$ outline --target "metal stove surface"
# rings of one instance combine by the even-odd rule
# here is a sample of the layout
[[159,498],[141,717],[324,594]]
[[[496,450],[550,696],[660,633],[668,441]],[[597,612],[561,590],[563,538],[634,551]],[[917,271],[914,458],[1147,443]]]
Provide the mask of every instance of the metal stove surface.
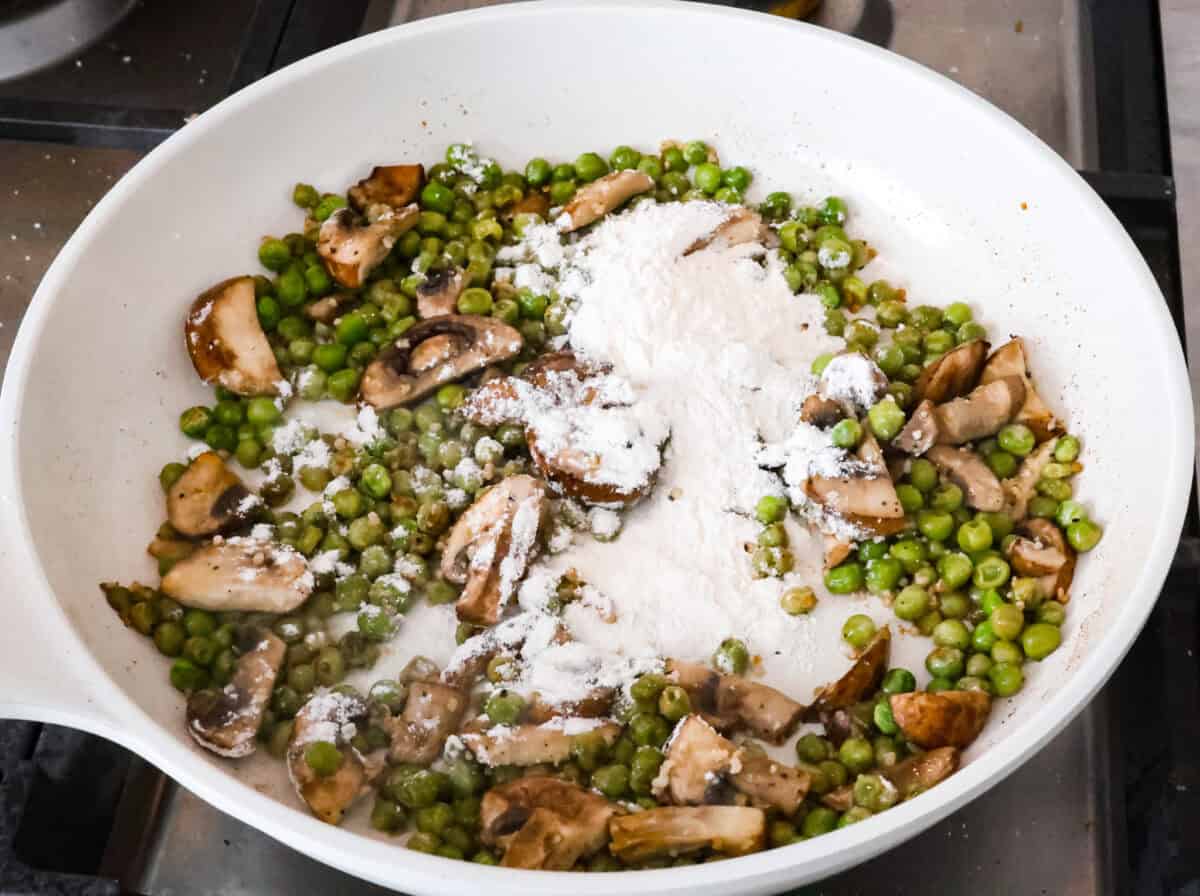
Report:
[[[1200,861],[1180,846],[1200,842],[1200,814],[1192,803],[1200,793],[1200,768],[1189,758],[1200,724],[1197,672],[1196,558],[1186,550],[1151,622],[1111,683],[1074,723],[1010,778],[941,824],[888,854],[802,892],[815,894],[992,893],[1191,893],[1200,891]],[[1127,71],[1095,70],[1093,28],[1111,28],[1121,0],[971,0],[825,0],[817,20],[881,42],[961,81],[1022,120],[1076,167],[1118,170],[1095,180],[1147,256],[1184,327],[1168,146],[1143,135],[1166,110],[1138,103],[1143,91],[1162,90],[1140,67],[1139,48],[1158,41],[1152,8],[1110,38],[1122,45]],[[321,893],[356,896],[384,891],[314,862],[210,807],[139,760],[113,748],[108,760],[119,777],[97,796],[61,757],[72,736],[34,725],[17,731],[22,746],[0,764],[0,805],[18,795],[27,807],[23,817],[0,815],[0,892],[133,893],[154,896]],[[45,267],[96,199],[140,157],[135,152],[0,141],[0,191],[7,213],[0,234],[0,364],[5,360],[19,320]],[[107,800],[112,820],[95,863],[69,856],[84,835],[67,831],[33,807],[59,793],[65,786],[72,803]],[[368,28],[487,3],[456,0],[380,0],[367,9]],[[102,878],[73,887],[30,868],[97,874]],[[1200,129],[1191,118],[1192,154],[1176,151],[1176,163],[1200,164]],[[1190,34],[1173,33],[1176,48],[1200,45],[1200,23],[1193,18]],[[1109,99],[1117,86],[1122,90],[1116,123]]]

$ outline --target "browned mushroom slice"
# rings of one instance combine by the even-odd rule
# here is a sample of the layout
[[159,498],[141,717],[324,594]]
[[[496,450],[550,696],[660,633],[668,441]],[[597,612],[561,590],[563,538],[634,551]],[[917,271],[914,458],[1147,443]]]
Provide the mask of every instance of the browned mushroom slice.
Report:
[[385,259],[399,237],[416,225],[420,215],[418,205],[412,204],[400,208],[387,210],[373,222],[361,221],[350,208],[338,209],[322,224],[318,235],[317,252],[333,279],[346,288],[356,288],[363,285],[371,271]]
[[457,302],[466,287],[468,279],[465,271],[460,268],[448,268],[430,276],[416,289],[418,315],[425,319],[448,315],[455,313]]
[[456,607],[459,619],[481,625],[495,625],[537,551],[537,537],[547,513],[546,493],[542,483],[527,475],[508,477],[485,491],[459,519],[450,533],[442,553],[441,571],[445,580],[466,585]]
[[965,748],[978,736],[987,720],[992,700],[988,694],[978,691],[944,691],[935,693],[917,692],[893,695],[889,701],[895,721],[907,740],[927,749],[949,746]]
[[592,223],[621,205],[634,196],[654,189],[654,180],[643,172],[632,170],[623,170],[610,173],[578,189],[573,198],[564,208],[556,223],[561,231],[571,232]]
[[967,395],[938,406],[934,411],[938,431],[937,442],[941,444],[961,444],[994,435],[1006,424],[1012,420],[1024,400],[1025,390],[1021,380],[1015,377],[1008,377],[979,386]]
[[526,724],[482,730],[467,730],[462,735],[462,740],[480,762],[491,767],[510,765],[523,767],[545,763],[555,764],[568,760],[577,733],[586,732],[600,736],[610,747],[621,733],[621,727],[613,722],[600,722],[588,720],[557,719],[551,722],[538,725]]
[[761,754],[749,754],[743,749],[736,758],[730,778],[732,786],[756,807],[776,809],[789,816],[798,811],[808,792],[811,784],[811,775],[805,770],[793,767]]
[[253,277],[245,276],[223,281],[200,295],[193,303],[185,323],[185,341],[196,372],[205,383],[216,384],[240,395],[276,395],[283,378],[272,349],[258,319]]
[[938,433],[934,404],[926,399],[918,405],[904,427],[891,444],[895,448],[914,456],[921,456],[937,441]]
[[853,787],[849,784],[845,784],[834,789],[825,794],[821,798],[821,803],[825,806],[839,812],[844,812],[850,809],[853,805]]
[[545,701],[539,694],[532,695],[524,717],[530,723],[539,724],[561,718],[569,717],[594,719],[608,716],[611,712],[615,696],[615,690],[607,688],[597,688],[581,699],[558,703]]
[[977,339],[963,343],[940,357],[925,368],[914,384],[913,394],[916,401],[930,401],[934,404],[940,404],[968,393],[975,385],[980,376],[989,347],[987,342]]
[[1053,459],[1054,450],[1057,444],[1057,439],[1050,439],[1040,445],[1023,460],[1015,475],[1002,483],[1008,502],[1008,511],[1015,521],[1019,521],[1025,518],[1029,502],[1035,494],[1037,484],[1045,468]]
[[806,492],[809,497],[830,511],[844,517],[889,520],[902,520],[904,513],[893,485],[885,470],[872,476],[811,477],[806,483]]
[[286,545],[250,538],[232,538],[209,543],[175,564],[163,578],[160,587],[164,593],[185,606],[215,611],[245,611],[287,613],[305,601],[313,589],[313,576],[303,555]]
[[[624,453],[630,462],[616,465],[622,468],[641,468],[643,474],[636,485],[614,482],[605,472],[607,458],[599,454],[582,438],[582,444],[577,444],[574,429],[561,440],[567,444],[558,444],[559,439],[545,439],[541,430],[535,425],[527,425],[526,436],[529,453],[535,466],[557,492],[593,504],[612,506],[633,504],[650,490],[661,459],[656,453],[652,467],[641,454],[650,438],[641,429],[634,415],[630,414],[626,420],[629,432],[625,444],[609,450]],[[629,413],[623,408],[597,409],[595,414],[612,415]]]
[[486,845],[500,845],[505,851],[501,864],[505,867],[557,870],[568,870],[577,860],[601,850],[609,842],[608,824],[617,807],[601,796],[558,778],[532,775],[492,788],[483,796],[480,807],[480,838]]
[[687,256],[715,245],[721,248],[727,248],[751,242],[763,242],[768,239],[770,231],[761,215],[749,208],[739,206],[732,209],[727,217],[711,232],[693,242],[682,254]]
[[[338,825],[349,806],[367,790],[367,771],[362,756],[348,743],[367,718],[367,706],[360,698],[336,691],[316,693],[296,714],[286,756],[289,776],[297,793],[317,818],[329,824]],[[307,761],[308,750],[320,741],[338,748],[341,759],[336,769],[328,774],[318,774]]]
[[361,399],[381,411],[423,398],[445,383],[460,379],[491,364],[509,359],[519,352],[523,344],[520,332],[496,319],[471,315],[446,315],[419,322],[392,346],[380,353],[364,372],[360,391]]
[[806,398],[802,404],[800,416],[801,421],[822,429],[828,429],[846,417],[846,412],[841,403],[835,400],[814,393]]
[[721,735],[699,715],[693,714],[681,720],[676,726],[668,743],[664,761],[659,775],[655,780],[655,795],[660,799],[679,805],[694,805],[725,802],[720,795],[727,788],[724,780],[738,750],[734,743]]
[[910,757],[888,768],[881,768],[880,773],[896,787],[902,800],[909,799],[926,791],[954,773],[959,766],[960,756],[959,750],[951,745],[930,750]]
[[191,537],[200,537],[213,534],[231,525],[245,520],[249,511],[260,502],[258,498],[252,497],[237,475],[227,468],[223,460],[214,452],[205,452],[195,458],[168,492],[167,499],[168,518],[173,527],[181,534]]
[[355,297],[354,293],[334,293],[304,306],[304,314],[311,319],[327,324],[333,324],[338,314],[339,308],[344,304],[354,301]]
[[256,626],[244,626],[237,632],[238,644],[242,650],[230,682],[222,688],[197,691],[187,701],[187,725],[189,733],[200,745],[224,757],[237,758],[254,753],[255,739],[271,697],[275,681],[284,659],[286,644],[268,629]]
[[1039,544],[1049,548],[1064,558],[1064,562],[1056,571],[1048,573],[1041,577],[1040,584],[1045,595],[1063,603],[1069,602],[1069,593],[1076,565],[1076,552],[1070,547],[1059,528],[1049,520],[1035,518],[1026,521],[1021,527],[1019,531]]
[[978,454],[967,448],[958,448],[945,445],[935,445],[927,451],[926,457],[938,467],[951,482],[963,490],[966,506],[983,511],[998,512],[1004,509],[1006,500],[1000,481]]
[[639,862],[658,857],[674,857],[707,848],[726,855],[742,855],[759,851],[765,847],[766,819],[763,810],[750,807],[728,806],[658,808],[612,818],[609,828],[612,841],[610,847],[614,855],[627,862]]
[[467,697],[457,689],[433,682],[417,681],[411,683],[402,716],[392,721],[389,757],[394,762],[426,765],[440,756],[447,738],[456,731],[467,708]]
[[821,372],[817,393],[827,398],[846,402],[859,410],[866,411],[886,395],[889,382],[887,375],[869,358],[856,352],[846,352],[832,358]]
[[849,541],[843,540],[835,536],[826,534],[823,538],[823,565],[825,570],[829,570],[843,562],[854,550],[854,544]]
[[995,351],[987,360],[980,377],[980,383],[984,384],[1007,377],[1016,376],[1022,379],[1025,389],[1025,399],[1014,420],[1029,427],[1039,442],[1051,438],[1059,427],[1052,413],[1036,391],[1029,373],[1023,342],[1020,337],[1015,337]]
[[377,166],[372,169],[370,176],[361,180],[346,192],[351,205],[359,212],[365,212],[370,205],[384,204],[396,209],[406,206],[416,201],[424,182],[424,169],[421,164],[399,165]]
[[799,723],[806,707],[775,688],[734,675],[725,675],[720,677],[716,693],[717,715],[721,717],[732,717],[753,734],[771,743],[780,744],[789,737]]
[[520,200],[507,208],[501,214],[501,219],[510,220],[521,214],[534,214],[544,219],[548,216],[551,205],[548,195],[544,192],[536,191],[528,194]]
[[692,705],[705,721],[720,731],[730,730],[736,726],[738,720],[732,711],[734,707],[726,705],[723,716],[718,703],[718,693],[723,676],[703,664],[672,659],[667,661],[666,670],[669,679],[681,687],[688,693]]
[[1016,535],[1011,541],[1005,551],[1014,571],[1023,576],[1039,577],[1056,574],[1067,562],[1066,556],[1055,546]]
[[815,721],[824,713],[848,707],[864,699],[877,690],[887,669],[890,653],[891,636],[889,627],[885,625],[878,630],[851,667],[841,678],[825,687],[804,714],[807,719]]

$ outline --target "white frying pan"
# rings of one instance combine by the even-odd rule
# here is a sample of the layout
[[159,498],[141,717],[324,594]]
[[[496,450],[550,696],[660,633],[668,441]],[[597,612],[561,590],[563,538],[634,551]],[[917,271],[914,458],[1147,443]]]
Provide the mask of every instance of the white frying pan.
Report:
[[[821,877],[899,844],[1004,778],[1074,716],[1114,670],[1151,609],[1176,546],[1192,476],[1193,422],[1183,357],[1164,302],[1146,266],[1116,220],[1064,162],[1011,119],[951,82],[903,59],[840,35],[774,18],[689,4],[584,2],[506,6],[426,21],[352,41],[258,82],[189,124],[132,170],[91,213],[46,274],[17,338],[0,400],[0,571],[5,595],[0,640],[0,713],[82,727],[129,746],[208,801],[310,855],[367,879],[414,893],[679,894],[771,893]],[[664,138],[711,139],[724,157],[752,167],[760,185],[844,196],[894,278],[919,302],[970,298],[995,336],[1014,331],[1028,339],[1040,391],[1085,442],[1088,465],[1080,486],[1108,535],[1079,565],[1063,648],[1033,670],[1020,698],[1003,703],[957,775],[910,802],[832,835],[754,856],[683,869],[601,875],[516,872],[435,858],[313,819],[288,794],[279,765],[230,764],[198,750],[183,731],[181,702],[151,644],[123,628],[95,586],[101,578],[150,576],[143,548],[163,513],[154,471],[185,449],[176,425],[178,410],[207,398],[183,350],[180,324],[189,299],[218,279],[253,269],[256,239],[295,224],[287,193],[297,179],[329,187],[349,184],[375,163],[432,160],[448,142],[470,139],[511,165],[538,154],[557,160],[626,143],[648,149]]]

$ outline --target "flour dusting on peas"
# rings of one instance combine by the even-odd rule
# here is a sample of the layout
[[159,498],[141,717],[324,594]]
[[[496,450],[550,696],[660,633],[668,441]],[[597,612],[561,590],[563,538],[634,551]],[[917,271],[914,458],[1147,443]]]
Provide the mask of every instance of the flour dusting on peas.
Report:
[[184,315],[185,346],[213,401],[182,410],[178,425],[193,445],[159,472],[167,518],[148,545],[161,577],[157,585],[103,583],[109,606],[169,659],[168,680],[186,699],[184,725],[199,745],[233,761],[261,749],[282,762],[300,804],[329,825],[360,814],[400,847],[511,868],[600,871],[682,865],[759,851],[826,834],[918,796],[955,772],[998,701],[1012,697],[1060,645],[1076,563],[1103,535],[1073,486],[1084,448],[1042,398],[1022,339],[993,343],[967,303],[931,304],[870,273],[875,250],[853,227],[853,206],[837,196],[806,206],[780,190],[750,203],[753,175],[700,141],[668,141],[650,153],[627,147],[507,170],[466,143],[448,147],[444,162],[381,164],[343,193],[298,183],[291,196],[305,217],[294,232],[259,243],[260,272],[226,278],[195,298]]

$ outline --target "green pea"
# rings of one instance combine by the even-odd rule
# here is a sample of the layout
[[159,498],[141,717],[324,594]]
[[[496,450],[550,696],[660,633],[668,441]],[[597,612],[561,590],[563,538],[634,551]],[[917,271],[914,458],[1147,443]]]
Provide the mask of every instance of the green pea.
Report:
[[329,373],[335,372],[344,366],[348,350],[346,345],[338,343],[316,345],[313,354],[313,363],[324,372]]
[[908,538],[896,542],[890,546],[888,554],[900,562],[906,572],[911,574],[925,562],[927,556],[925,547],[919,540]]
[[630,772],[628,766],[621,764],[613,764],[598,768],[592,773],[590,785],[610,799],[619,799],[628,792],[630,780]]
[[336,400],[343,402],[350,402],[356,394],[359,380],[361,375],[359,371],[351,369],[341,369],[328,376],[327,385],[327,390],[330,396]]
[[915,676],[907,669],[897,667],[889,670],[884,678],[881,686],[883,693],[889,695],[913,692],[916,688]]
[[921,330],[932,330],[940,327],[943,319],[943,311],[935,306],[927,305],[920,305],[911,310],[910,316],[913,326]]
[[943,313],[945,321],[957,328],[971,320],[973,316],[969,305],[963,302],[954,302],[947,306]]
[[886,543],[881,541],[866,541],[859,545],[857,552],[860,561],[865,563],[870,561],[875,560],[888,556],[889,551]]
[[262,241],[258,250],[258,257],[261,264],[266,268],[274,272],[281,272],[291,261],[291,252],[287,244],[283,240],[268,237]]
[[906,483],[902,483],[896,486],[896,494],[905,513],[911,515],[924,507],[924,497],[920,491],[910,484]]
[[936,467],[931,462],[924,458],[918,458],[911,461],[908,474],[909,482],[922,493],[930,493],[938,484],[938,475]]
[[600,156],[593,152],[587,152],[577,158],[574,165],[575,171],[579,178],[586,183],[595,180],[608,173],[609,169],[607,162]]
[[933,628],[932,637],[935,644],[942,647],[951,647],[965,650],[971,642],[971,634],[959,619],[945,619]]
[[985,550],[993,544],[993,533],[986,520],[977,518],[960,526],[957,535],[957,542],[960,548],[969,553]]
[[882,700],[875,705],[873,712],[873,721],[876,728],[881,732],[885,734],[893,734],[897,733],[899,729],[894,719],[890,706],[886,700]]
[[[824,317],[824,326],[827,333],[832,336],[837,337],[843,336],[845,332],[847,324],[846,318],[844,313],[838,309],[834,308],[827,308]],[[817,288],[814,292],[819,292],[820,283]]]
[[788,508],[787,500],[781,496],[767,495],[759,499],[756,505],[755,514],[758,521],[764,524],[768,524],[782,521],[786,516]]
[[873,620],[864,614],[854,614],[847,619],[842,628],[842,638],[853,647],[860,650],[866,647],[875,636],[877,629]]
[[961,648],[947,646],[940,646],[934,648],[927,656],[925,662],[927,671],[933,676],[952,680],[956,680],[962,676],[964,670],[965,656]]
[[870,561],[866,565],[864,580],[868,591],[874,594],[878,594],[893,591],[905,571],[899,561],[893,558],[887,557]]
[[981,559],[975,568],[973,575],[973,581],[976,586],[983,589],[998,589],[1009,579],[1010,571],[1008,563],[998,556],[989,556]]
[[325,194],[316,205],[313,209],[312,214],[313,219],[320,222],[324,221],[337,210],[346,206],[347,203],[344,197],[334,194]]
[[1013,604],[1004,604],[995,608],[989,616],[989,621],[996,637],[1008,641],[1015,640],[1020,634],[1024,626],[1024,617],[1022,611]]
[[834,356],[827,353],[818,356],[814,359],[810,367],[811,372],[815,375],[819,376]]
[[864,571],[862,565],[854,561],[848,561],[825,572],[824,579],[825,587],[833,594],[847,594],[862,590],[864,583]]
[[814,590],[806,586],[799,586],[786,589],[781,595],[780,602],[781,608],[790,615],[804,615],[814,610],[818,602]]
[[293,308],[302,304],[307,296],[307,285],[302,272],[299,267],[292,265],[280,274],[276,282],[276,295],[282,306],[288,308]]
[[735,638],[726,638],[721,644],[713,655],[712,662],[715,669],[724,674],[744,675],[749,665],[749,652],[744,642]]
[[968,676],[975,678],[986,678],[994,664],[990,657],[987,653],[974,653],[968,659],[965,667],[965,671]]
[[1019,457],[1027,456],[1033,449],[1035,444],[1035,437],[1033,433],[1027,426],[1017,423],[1005,425],[997,436],[998,445],[1004,450]]
[[489,696],[484,706],[484,710],[490,720],[495,724],[512,725],[517,723],[524,712],[526,705],[524,699],[517,693],[505,690],[499,690]]
[[1013,579],[1010,588],[1012,599],[1019,607],[1031,608],[1041,603],[1045,598],[1038,580],[1032,577],[1018,577]]
[[955,681],[951,679],[943,677],[933,677],[925,688],[928,693],[934,693],[957,690],[957,685]]
[[203,689],[209,683],[210,677],[208,671],[187,658],[179,657],[171,665],[169,676],[172,685],[181,692],[188,693]]
[[1020,690],[1023,684],[1023,672],[1019,665],[1007,662],[997,662],[988,672],[988,679],[991,683],[997,696],[1002,697],[1012,696]]
[[[630,787],[634,793],[640,796],[649,796],[652,789],[652,783],[657,775],[663,760],[661,752],[653,746],[638,746],[630,764]],[[654,717],[666,731],[662,738],[664,742],[669,733],[669,728],[661,717]]]
[[1043,623],[1055,626],[1061,626],[1065,621],[1066,611],[1062,604],[1057,601],[1045,601],[1038,607],[1035,615],[1038,623]]
[[[153,638],[155,645],[163,655],[170,657],[178,656],[182,652],[187,635],[184,626],[172,621],[166,621],[158,624],[153,630]],[[146,604],[139,604],[134,607],[135,611]]]
[[658,704],[659,713],[669,721],[678,721],[691,712],[690,698],[685,690],[679,686],[671,685],[664,689],[659,697]]
[[948,619],[965,619],[971,611],[971,601],[960,592],[950,591],[942,594],[939,599],[939,608],[942,616]]
[[831,832],[836,829],[838,822],[838,814],[833,810],[821,805],[810,810],[804,818],[801,828],[801,833],[806,839],[823,835]]
[[851,774],[857,774],[866,771],[874,765],[874,751],[872,745],[865,738],[857,737],[850,737],[843,742],[838,751],[838,760]]
[[889,441],[897,435],[903,427],[906,419],[904,412],[890,395],[873,406],[868,412],[868,422],[875,436],[884,441]]
[[1019,463],[1015,455],[1005,450],[997,449],[985,456],[985,462],[995,475],[1001,479],[1010,478],[1016,471]]
[[844,449],[851,449],[856,448],[862,438],[862,428],[858,421],[851,418],[847,418],[838,422],[833,428],[831,434],[833,444]]
[[930,605],[929,595],[925,588],[914,584],[905,587],[894,599],[892,609],[896,616],[903,621],[916,621],[927,613]]
[[762,215],[770,220],[780,220],[786,217],[792,206],[792,197],[788,192],[777,191],[768,194],[760,205],[759,210]]
[[973,570],[973,566],[969,557],[962,553],[952,552],[945,555],[938,560],[937,567],[938,573],[942,581],[951,589],[959,587],[969,581]]
[[1078,457],[1080,453],[1080,443],[1078,439],[1072,436],[1067,435],[1059,438],[1056,444],[1053,452],[1054,460],[1060,463],[1067,464],[1073,463]]
[[273,296],[265,295],[257,299],[256,310],[260,325],[266,333],[274,330],[282,316],[282,310],[278,301]]
[[1031,517],[1051,519],[1056,516],[1059,506],[1059,502],[1051,498],[1041,495],[1037,495],[1030,500],[1028,507],[1028,512]]
[[1020,646],[1016,643],[1006,640],[997,640],[990,652],[991,659],[996,663],[1005,663],[1019,665],[1024,662],[1024,655]]
[[938,510],[923,510],[918,512],[917,523],[920,532],[932,541],[942,541],[949,537],[954,530],[954,517],[949,513]]
[[524,174],[526,180],[529,185],[533,187],[540,187],[545,185],[550,182],[553,172],[553,168],[547,160],[539,157],[530,160],[526,166]]
[[1083,553],[1090,551],[1099,543],[1103,534],[1102,528],[1097,524],[1086,518],[1068,524],[1066,531],[1067,539],[1071,547],[1078,552]]
[[293,189],[292,200],[299,208],[310,209],[316,205],[319,200],[319,194],[315,187],[311,185],[303,183],[297,183]]
[[[988,654],[998,639],[990,619],[986,619],[977,624],[971,634],[971,646],[976,650]],[[972,674],[968,668],[968,674]]]
[[1035,622],[1025,628],[1020,637],[1020,642],[1025,656],[1036,661],[1040,661],[1055,651],[1061,643],[1061,631],[1057,626],[1044,622]]

